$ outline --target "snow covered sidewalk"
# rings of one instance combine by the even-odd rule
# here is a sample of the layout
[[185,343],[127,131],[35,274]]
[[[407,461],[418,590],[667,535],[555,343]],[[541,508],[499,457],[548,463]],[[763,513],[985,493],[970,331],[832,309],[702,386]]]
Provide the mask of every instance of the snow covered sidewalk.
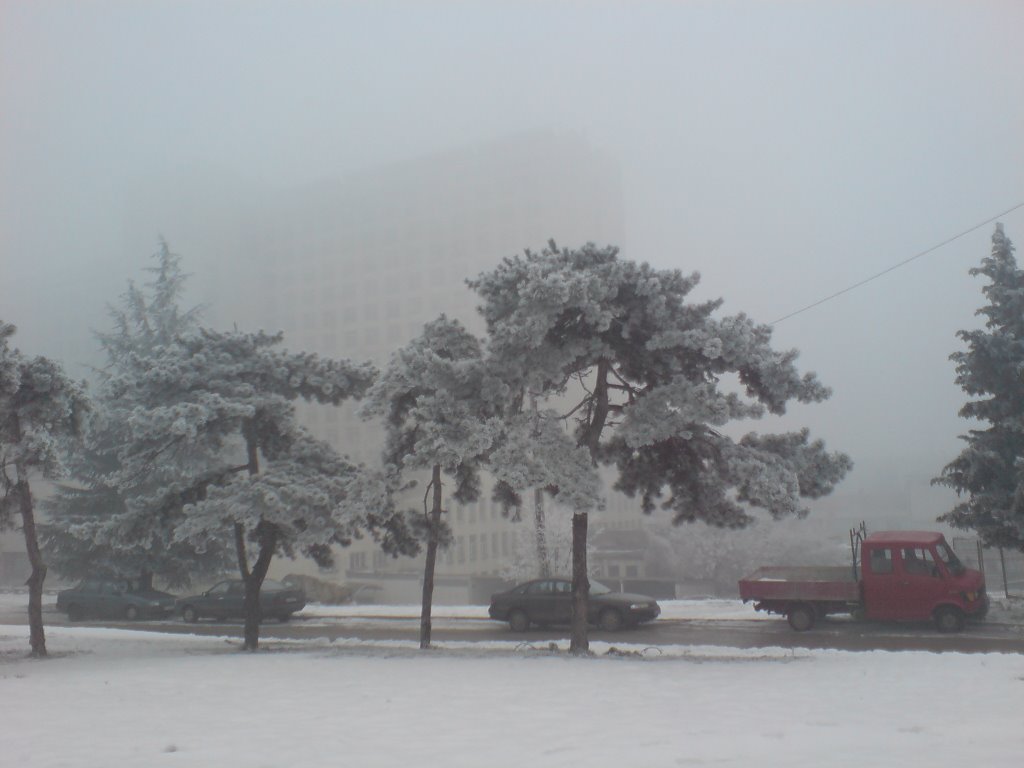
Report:
[[28,768],[213,767],[246,765],[260,768],[530,766],[783,766],[792,767],[981,765],[990,768],[1017,766],[1024,749],[1019,707],[1024,698],[1024,656],[948,654],[676,648],[654,656],[577,659],[495,643],[483,649],[452,643],[423,654],[408,643],[350,646],[325,642],[267,642],[263,653],[243,654],[226,638],[163,635],[87,627],[50,627],[48,637],[53,660],[27,660],[24,627],[0,627],[0,722],[4,725],[3,764]]

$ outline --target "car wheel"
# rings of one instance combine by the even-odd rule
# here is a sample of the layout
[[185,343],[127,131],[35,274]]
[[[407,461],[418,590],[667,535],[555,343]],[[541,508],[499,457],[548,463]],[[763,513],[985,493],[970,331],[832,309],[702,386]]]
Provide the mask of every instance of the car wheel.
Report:
[[959,632],[965,627],[965,618],[963,613],[957,608],[950,606],[941,606],[935,611],[934,616],[935,625],[939,631],[946,633]]
[[182,618],[189,623],[196,623],[199,617],[196,609],[192,606],[185,606],[182,611]]
[[67,610],[67,614],[70,621],[81,621],[84,617],[84,611],[78,604],[71,604]]
[[805,604],[800,604],[791,608],[787,615],[788,624],[796,631],[801,632],[809,630],[814,626],[816,618],[816,614],[813,607]]
[[526,613],[520,609],[516,609],[511,612],[508,619],[511,630],[515,632],[525,632],[529,627],[530,621]]
[[130,621],[134,621],[138,619],[139,615],[138,609],[135,605],[130,605],[126,607],[124,614],[126,620]]
[[611,632],[616,632],[623,628],[624,624],[622,615],[618,610],[607,608],[601,612],[599,619],[599,627],[603,630]]

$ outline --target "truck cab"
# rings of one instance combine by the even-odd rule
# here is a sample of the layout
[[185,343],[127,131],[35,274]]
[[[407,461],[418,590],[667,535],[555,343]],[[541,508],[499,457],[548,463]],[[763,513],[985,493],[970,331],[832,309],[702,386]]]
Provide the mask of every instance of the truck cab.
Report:
[[965,568],[940,533],[920,531],[888,531],[869,534],[861,543],[860,573],[863,611],[867,619],[885,621],[917,621],[933,620],[941,631],[956,631],[962,629],[967,617],[978,618],[987,613],[988,605],[983,573]]

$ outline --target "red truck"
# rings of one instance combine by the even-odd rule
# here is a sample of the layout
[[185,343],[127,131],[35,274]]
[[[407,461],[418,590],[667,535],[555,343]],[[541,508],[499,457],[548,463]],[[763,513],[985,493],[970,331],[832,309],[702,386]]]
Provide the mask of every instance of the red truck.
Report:
[[868,620],[887,621],[933,621],[940,632],[962,631],[967,619],[984,617],[989,605],[983,573],[964,567],[940,533],[920,531],[888,531],[865,535],[863,528],[851,532],[852,567],[764,567],[738,582],[743,603],[754,601],[755,610],[786,616],[793,630],[804,631],[812,628],[817,620],[831,614],[850,613]]

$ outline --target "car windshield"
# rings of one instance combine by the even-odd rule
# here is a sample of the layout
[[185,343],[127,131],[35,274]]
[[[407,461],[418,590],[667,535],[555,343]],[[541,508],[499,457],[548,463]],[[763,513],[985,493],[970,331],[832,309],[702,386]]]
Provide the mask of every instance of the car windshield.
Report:
[[262,586],[262,590],[284,590],[289,588],[288,586],[281,582],[275,580],[269,579],[265,579]]
[[600,595],[609,593],[613,590],[599,582],[591,581],[589,593],[592,595]]
[[966,569],[962,563],[946,542],[940,542],[936,549],[939,557],[946,566],[950,573],[955,576],[963,574]]

